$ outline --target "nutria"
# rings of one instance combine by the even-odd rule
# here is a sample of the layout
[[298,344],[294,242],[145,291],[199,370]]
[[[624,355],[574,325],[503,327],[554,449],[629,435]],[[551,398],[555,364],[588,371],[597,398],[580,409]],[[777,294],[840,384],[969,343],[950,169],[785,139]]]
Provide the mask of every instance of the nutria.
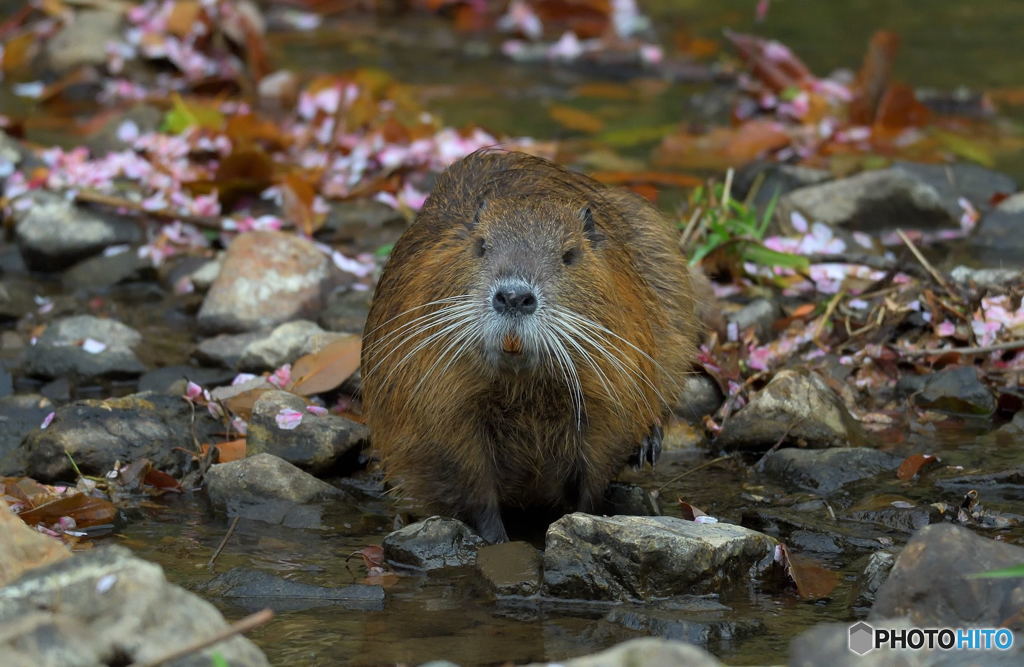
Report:
[[491,542],[508,539],[500,511],[505,507],[593,511],[609,483],[633,454],[653,463],[660,446],[662,421],[679,396],[679,382],[688,370],[699,333],[687,264],[669,223],[646,200],[527,154],[486,150],[469,155],[443,172],[416,219],[396,243],[377,287],[365,329],[362,358],[364,410],[388,477],[404,492],[438,512],[465,520]]

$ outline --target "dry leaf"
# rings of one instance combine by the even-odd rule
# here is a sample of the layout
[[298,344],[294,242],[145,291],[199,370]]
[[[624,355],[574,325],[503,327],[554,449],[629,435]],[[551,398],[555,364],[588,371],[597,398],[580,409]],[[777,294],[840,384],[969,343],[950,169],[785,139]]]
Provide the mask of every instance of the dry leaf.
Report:
[[553,104],[548,109],[549,116],[563,127],[572,130],[587,133],[597,133],[604,129],[606,123],[602,119],[586,111],[565,105]]
[[939,461],[938,457],[928,454],[919,454],[908,456],[900,465],[897,471],[897,477],[901,480],[906,481],[911,479],[920,473],[922,469],[931,464],[937,463]]
[[361,338],[355,334],[338,340],[328,345],[319,352],[301,357],[292,366],[292,382],[287,389],[304,397],[325,392],[335,388],[351,376],[360,365]]

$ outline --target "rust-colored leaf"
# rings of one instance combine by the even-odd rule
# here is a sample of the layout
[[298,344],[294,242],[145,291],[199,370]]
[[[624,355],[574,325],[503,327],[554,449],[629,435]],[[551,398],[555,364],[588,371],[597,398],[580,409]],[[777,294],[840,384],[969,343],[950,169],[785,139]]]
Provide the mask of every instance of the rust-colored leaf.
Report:
[[314,212],[314,205],[316,194],[314,186],[297,173],[293,172],[286,175],[281,184],[284,217],[298,229],[310,236],[323,225],[325,216]]
[[172,476],[155,468],[150,467],[143,479],[144,484],[166,491],[171,491],[182,492],[180,481]]
[[361,338],[355,334],[338,340],[328,345],[319,352],[301,357],[292,366],[292,381],[289,390],[304,397],[325,392],[335,388],[351,376],[360,365]]
[[638,94],[635,88],[628,85],[609,82],[589,82],[575,86],[572,90],[572,95],[580,97],[587,97],[614,100],[632,100],[636,98]]
[[282,147],[287,144],[287,139],[281,131],[279,126],[268,119],[252,114],[232,115],[228,118],[225,131],[234,146],[247,146],[257,143],[264,143],[273,148]]
[[200,2],[197,0],[179,0],[173,4],[167,19],[167,30],[171,33],[179,37],[184,38],[189,34],[200,17],[202,9]]
[[726,147],[726,154],[735,162],[746,162],[761,156],[767,152],[787,146],[791,140],[783,125],[777,122],[768,120],[752,120],[744,123],[737,128]]
[[786,575],[790,582],[795,585],[799,597],[809,600],[821,599],[829,596],[839,582],[839,573],[827,569],[807,557],[791,554],[785,544],[779,544],[777,554],[781,556],[780,564],[785,568]]
[[242,459],[246,457],[246,439],[242,438],[217,444],[216,447],[218,454],[218,463],[224,463]]
[[595,171],[590,174],[592,178],[606,184],[615,185],[631,185],[635,184],[668,186],[673,187],[696,187],[702,185],[702,179],[692,175],[680,173],[657,171]]
[[680,498],[677,501],[681,514],[682,518],[693,522],[698,516],[708,516],[705,512],[694,506],[686,502]]
[[858,125],[869,125],[873,123],[882,97],[888,87],[893,66],[900,44],[899,36],[892,32],[882,30],[875,33],[872,38],[856,81],[853,98],[850,103],[849,112],[851,122]]
[[897,470],[897,475],[898,479],[905,481],[912,479],[920,473],[922,469],[939,461],[938,457],[928,454],[922,454],[918,453],[908,457],[902,462]]
[[20,504],[29,507],[35,507],[50,501],[54,494],[52,489],[28,477],[17,478],[13,477],[0,478],[0,495],[10,504]]
[[875,129],[890,130],[900,130],[910,127],[919,127],[927,124],[931,115],[930,110],[918,101],[912,88],[903,83],[894,83],[887,88],[879,103],[875,119]]
[[807,303],[799,306],[790,313],[790,317],[795,318],[801,318],[809,315],[813,313],[817,307],[817,305],[812,303]]
[[747,62],[754,77],[773,92],[779,93],[792,88],[805,88],[815,80],[806,65],[786,47],[755,36],[737,33],[727,30],[725,34],[743,60]]
[[20,514],[21,518],[29,525],[50,524],[57,522],[61,517],[68,516],[73,518],[79,527],[84,527],[112,523],[116,515],[116,509],[110,501],[82,494],[77,494],[49,502]]
[[589,112],[573,107],[553,103],[548,109],[549,116],[563,127],[575,131],[587,133],[597,133],[604,129],[605,125],[604,120]]
[[251,418],[253,406],[258,399],[265,393],[273,389],[273,387],[262,386],[245,391],[224,399],[223,402],[229,411],[247,420]]
[[2,59],[2,73],[9,75],[25,68],[38,49],[39,41],[34,31],[28,30],[8,40],[3,44]]

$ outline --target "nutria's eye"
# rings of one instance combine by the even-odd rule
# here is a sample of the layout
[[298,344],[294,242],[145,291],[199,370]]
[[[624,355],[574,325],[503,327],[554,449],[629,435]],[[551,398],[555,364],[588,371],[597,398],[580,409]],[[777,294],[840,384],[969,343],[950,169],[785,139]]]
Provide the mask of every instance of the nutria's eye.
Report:
[[484,238],[479,238],[475,245],[475,252],[477,257],[483,257],[488,249],[486,242]]
[[562,260],[565,265],[570,266],[578,262],[579,258],[580,260],[581,253],[579,248],[573,248],[563,253]]

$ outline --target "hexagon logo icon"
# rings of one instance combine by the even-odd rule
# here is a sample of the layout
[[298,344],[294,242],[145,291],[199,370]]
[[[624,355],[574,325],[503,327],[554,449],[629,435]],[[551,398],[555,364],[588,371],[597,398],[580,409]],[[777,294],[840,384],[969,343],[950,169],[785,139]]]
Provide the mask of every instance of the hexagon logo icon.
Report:
[[849,635],[848,644],[849,650],[858,655],[862,656],[874,649],[874,627],[862,621],[849,627]]

